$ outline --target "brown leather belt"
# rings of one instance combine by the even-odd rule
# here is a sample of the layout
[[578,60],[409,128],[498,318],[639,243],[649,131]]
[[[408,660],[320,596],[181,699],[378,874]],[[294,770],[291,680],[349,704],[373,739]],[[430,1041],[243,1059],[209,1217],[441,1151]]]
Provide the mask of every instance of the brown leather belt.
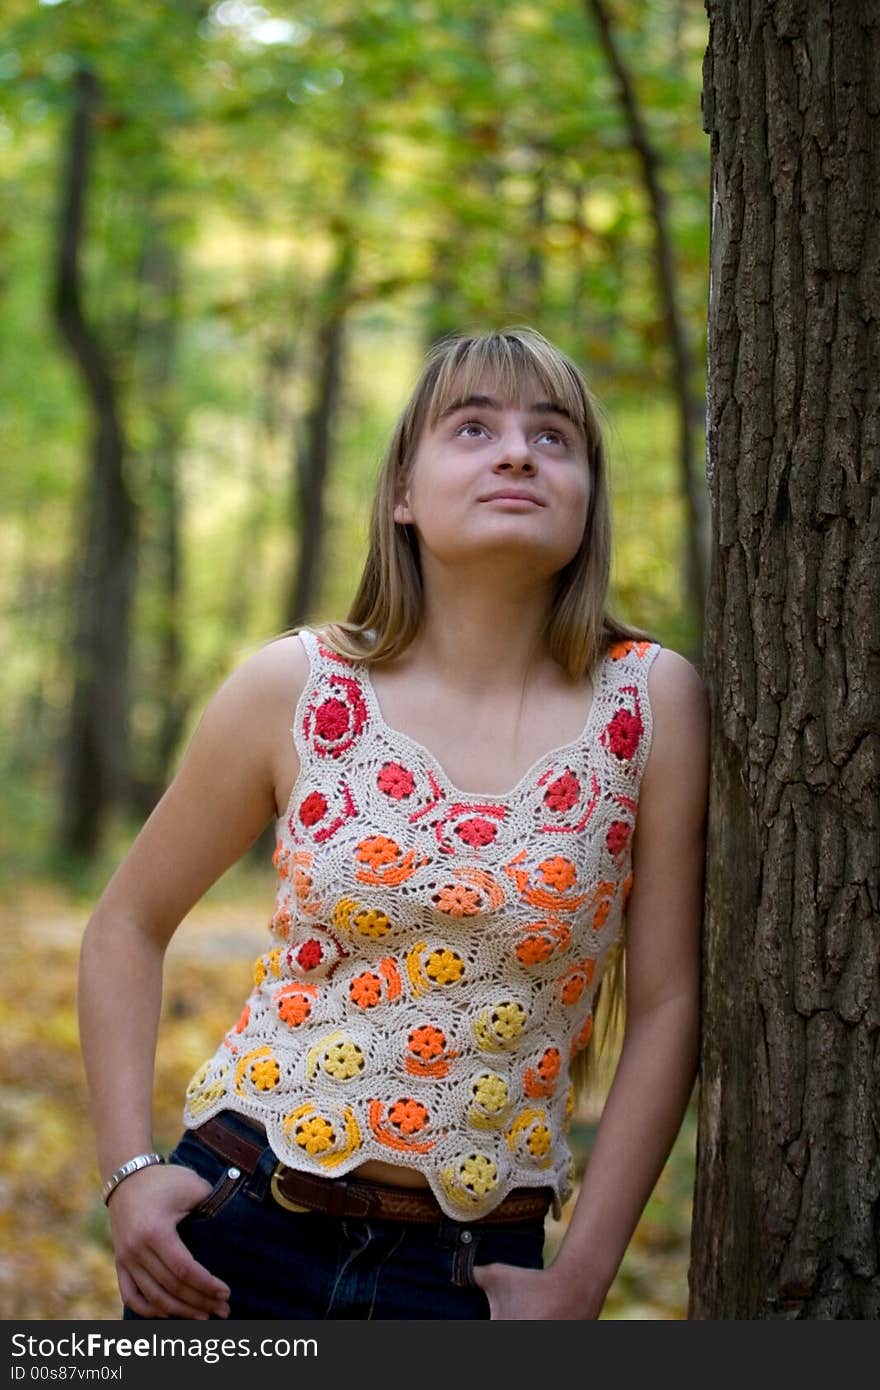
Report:
[[[360,1179],[328,1178],[296,1170],[278,1163],[270,1180],[272,1195],[279,1204],[289,1210],[321,1212],[338,1218],[367,1217],[417,1223],[438,1223],[445,1214],[430,1189],[395,1187]],[[190,1132],[223,1159],[249,1174],[254,1172],[266,1145],[251,1141],[227,1127],[219,1115]],[[533,1189],[521,1188],[510,1192],[490,1213],[473,1219],[462,1218],[468,1225],[510,1223],[545,1216],[553,1196],[548,1188]],[[255,1129],[263,1128],[249,1119]]]

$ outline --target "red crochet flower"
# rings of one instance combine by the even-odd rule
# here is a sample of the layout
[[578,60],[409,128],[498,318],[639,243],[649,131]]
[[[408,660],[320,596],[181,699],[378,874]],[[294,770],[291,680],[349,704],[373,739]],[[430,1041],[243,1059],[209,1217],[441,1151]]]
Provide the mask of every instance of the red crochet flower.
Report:
[[411,772],[400,764],[395,762],[385,764],[380,770],[377,779],[378,788],[387,795],[396,799],[401,800],[411,795],[415,786],[414,778]]
[[635,752],[642,732],[642,721],[638,713],[632,713],[626,710],[618,710],[606,728],[611,752],[620,759],[630,759]]
[[321,961],[323,957],[323,948],[320,942],[313,938],[304,943],[295,954],[295,958],[302,969],[307,971],[315,968]]
[[570,810],[577,802],[581,794],[581,788],[579,780],[569,769],[549,785],[545,794],[544,800],[551,810],[562,812]]
[[606,836],[606,845],[610,853],[616,856],[624,850],[628,842],[631,828],[627,822],[616,820],[609,826]]
[[315,791],[305,798],[299,809],[299,817],[302,824],[308,827],[318,823],[323,817],[327,809],[327,799],[319,792]]
[[316,709],[314,719],[315,732],[323,739],[329,742],[335,741],[345,734],[349,726],[349,711],[347,707],[342,701],[332,697],[327,699]]
[[460,823],[456,828],[456,832],[460,838],[473,847],[485,846],[493,842],[497,834],[497,827],[489,821],[479,817],[474,817]]

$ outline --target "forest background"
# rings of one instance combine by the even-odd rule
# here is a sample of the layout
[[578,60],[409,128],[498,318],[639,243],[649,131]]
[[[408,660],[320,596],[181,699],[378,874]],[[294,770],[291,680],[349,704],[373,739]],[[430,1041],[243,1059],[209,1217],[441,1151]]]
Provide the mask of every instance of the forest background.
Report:
[[[605,417],[615,522],[613,606],[701,667],[706,540],[703,438],[709,151],[699,109],[707,20],[701,0],[342,0],[158,4],[155,0],[7,0],[0,42],[0,389],[3,397],[0,544],[2,750],[0,912],[0,1318],[115,1318],[119,1308],[78,1049],[75,994],[78,941],[94,902],[169,780],[210,693],[244,656],[291,624],[346,614],[363,559],[370,498],[383,448],[427,347],[445,332],[532,323],[583,367]],[[156,1142],[176,1142],[184,1083],[239,1012],[272,910],[271,844],[264,838],[192,911],[170,947],[156,1089]],[[696,1099],[606,1302],[605,1318],[682,1318],[686,1312]],[[582,1170],[601,1103],[597,1094],[580,1111],[572,1134]],[[99,652],[113,700],[97,704],[93,659]],[[548,1233],[549,1256],[572,1204]]]

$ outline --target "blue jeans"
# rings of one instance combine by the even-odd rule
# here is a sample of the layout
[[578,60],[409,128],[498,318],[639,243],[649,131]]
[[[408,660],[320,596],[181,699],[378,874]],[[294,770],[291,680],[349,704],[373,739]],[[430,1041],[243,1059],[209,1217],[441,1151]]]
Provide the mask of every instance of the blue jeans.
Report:
[[[168,1160],[189,1167],[212,1184],[212,1194],[178,1225],[179,1236],[195,1258],[230,1287],[230,1317],[242,1319],[489,1319],[487,1296],[473,1281],[473,1265],[500,1262],[536,1269],[543,1267],[544,1219],[494,1225],[458,1223],[440,1212],[436,1224],[407,1223],[385,1219],[337,1218],[323,1213],[290,1211],[277,1204],[268,1183],[278,1160],[267,1143],[254,1173],[229,1181],[227,1163],[198,1139],[197,1132],[186,1132]],[[227,1111],[226,1120],[244,1136],[252,1140],[258,1132],[243,1119]],[[126,1306],[122,1317],[134,1320],[139,1316]]]

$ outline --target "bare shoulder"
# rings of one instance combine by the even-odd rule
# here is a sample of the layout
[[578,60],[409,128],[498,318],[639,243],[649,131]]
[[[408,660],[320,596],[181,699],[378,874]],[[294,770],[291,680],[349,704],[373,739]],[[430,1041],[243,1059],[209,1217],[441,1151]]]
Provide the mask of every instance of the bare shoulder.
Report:
[[653,726],[651,748],[644,776],[644,787],[648,789],[671,773],[685,782],[696,796],[707,778],[709,742],[709,703],[707,687],[700,673],[688,659],[672,649],[663,647],[657,654],[647,675]]
[[276,706],[297,699],[308,679],[309,667],[308,655],[298,634],[285,634],[239,657],[230,673],[220,687],[231,700],[236,700],[257,719],[261,719]]
[[236,673],[242,681],[252,683],[267,703],[295,704],[306,684],[309,674],[309,657],[299,633],[287,634],[270,641],[249,655],[242,663]]

